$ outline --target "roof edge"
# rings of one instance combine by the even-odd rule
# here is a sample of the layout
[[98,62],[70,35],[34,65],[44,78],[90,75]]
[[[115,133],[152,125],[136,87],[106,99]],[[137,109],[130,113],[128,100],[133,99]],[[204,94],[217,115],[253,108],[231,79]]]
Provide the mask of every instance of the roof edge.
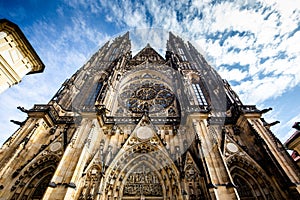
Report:
[[[44,63],[42,61],[30,43],[24,34],[19,27],[19,26],[12,22],[7,19],[3,18],[4,19],[0,19],[0,31],[1,31],[12,34],[14,36],[12,37],[17,37],[15,41],[20,45],[20,47],[24,46],[25,45],[27,48],[30,54],[29,56],[31,63],[32,61],[33,66],[32,70],[28,73],[26,74],[29,74],[40,73],[44,71],[45,67]],[[22,45],[23,42],[24,45]]]

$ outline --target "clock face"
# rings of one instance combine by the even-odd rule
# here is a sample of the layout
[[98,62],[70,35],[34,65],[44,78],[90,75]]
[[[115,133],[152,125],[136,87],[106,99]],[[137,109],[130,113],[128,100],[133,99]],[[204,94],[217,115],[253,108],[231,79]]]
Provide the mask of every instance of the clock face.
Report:
[[147,82],[137,85],[139,84],[133,84],[127,87],[126,87],[120,95],[120,99],[124,106],[131,111],[134,112],[140,113],[141,112],[157,112],[170,106],[173,102],[175,98],[175,97],[171,90],[167,88],[164,84]]

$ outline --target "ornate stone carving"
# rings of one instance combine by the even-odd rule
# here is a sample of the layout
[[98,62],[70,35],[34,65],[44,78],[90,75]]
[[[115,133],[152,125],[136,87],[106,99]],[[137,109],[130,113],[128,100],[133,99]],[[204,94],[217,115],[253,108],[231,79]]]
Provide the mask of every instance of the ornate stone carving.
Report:
[[60,142],[55,142],[51,144],[50,147],[50,151],[55,152],[61,149],[62,147],[62,143]]
[[124,196],[142,196],[140,195],[149,196],[162,196],[162,186],[159,181],[159,179],[157,175],[151,168],[144,164],[142,164],[133,170],[133,171],[127,178],[123,193]]
[[128,109],[133,112],[158,112],[170,106],[173,102],[175,98],[174,94],[168,87],[161,83],[156,83],[150,80],[146,80],[143,82],[139,82],[141,81],[131,83],[123,89],[123,91],[120,95],[119,101]]

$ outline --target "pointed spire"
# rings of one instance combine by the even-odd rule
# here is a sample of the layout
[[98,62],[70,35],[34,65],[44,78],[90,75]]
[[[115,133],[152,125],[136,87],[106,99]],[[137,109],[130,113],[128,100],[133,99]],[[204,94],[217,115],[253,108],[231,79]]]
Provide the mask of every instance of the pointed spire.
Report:
[[150,59],[150,60],[154,58],[152,57],[156,57],[156,60],[164,61],[164,58],[156,51],[151,47],[149,43],[147,43],[147,44],[141,51],[136,54],[133,58],[134,59],[141,61],[146,61],[144,60]]
[[170,31],[169,34],[169,38],[174,37],[176,36]]
[[122,37],[127,38],[125,39],[129,39],[129,31],[127,31]]

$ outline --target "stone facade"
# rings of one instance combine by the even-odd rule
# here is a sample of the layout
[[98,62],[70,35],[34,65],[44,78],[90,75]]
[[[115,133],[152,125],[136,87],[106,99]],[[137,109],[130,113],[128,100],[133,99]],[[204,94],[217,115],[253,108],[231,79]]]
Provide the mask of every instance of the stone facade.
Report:
[[45,67],[33,48],[26,38],[23,33],[17,25],[5,19],[0,19],[0,93],[1,93],[13,85],[18,84],[24,76],[28,74],[39,73],[43,72]]
[[258,110],[254,105],[243,105],[227,81],[223,80],[195,49],[193,45],[170,33],[165,58],[156,52],[149,44],[133,57],[131,53],[131,42],[127,33],[105,44],[89,61],[70,78],[66,80],[48,104],[36,105],[31,109],[19,108],[28,114],[28,118],[20,127],[4,144],[0,152],[0,199],[96,199],[100,200],[123,199],[165,200],[232,199],[299,199],[299,170],[285,150],[280,141],[274,136],[269,127],[261,117],[266,110]]

